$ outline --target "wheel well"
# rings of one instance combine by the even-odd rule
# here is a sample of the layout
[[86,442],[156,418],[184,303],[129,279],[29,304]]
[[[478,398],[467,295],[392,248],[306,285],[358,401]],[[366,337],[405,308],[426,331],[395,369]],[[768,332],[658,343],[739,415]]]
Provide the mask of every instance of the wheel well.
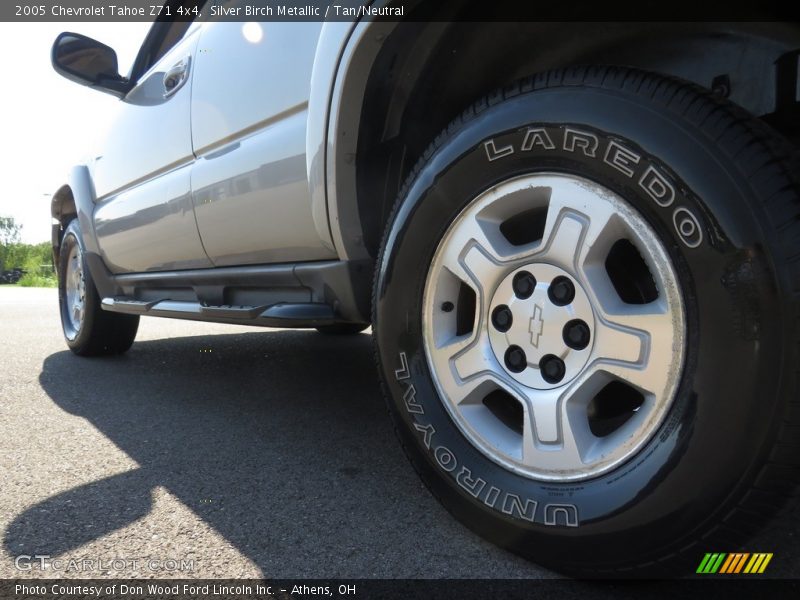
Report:
[[[401,185],[427,146],[462,111],[476,99],[519,78],[555,68],[592,64],[626,65],[683,78],[715,90],[790,136],[795,136],[790,124],[796,122],[797,97],[790,98],[790,110],[780,109],[780,86],[775,64],[783,57],[797,53],[800,43],[800,26],[783,23],[741,23],[737,24],[691,23],[475,23],[412,22],[398,24],[375,51],[373,43],[370,71],[360,90],[344,89],[343,96],[347,101],[358,100],[362,111],[352,111],[358,121],[338,123],[339,139],[357,139],[354,179],[355,202],[349,217],[360,225],[361,243],[371,257],[377,256],[380,239]],[[352,160],[346,165],[337,160],[338,181],[345,182],[340,169],[353,169]],[[348,221],[348,211],[339,209],[341,226],[356,229]],[[797,60],[789,64],[797,81]],[[342,202],[343,192],[337,188],[337,202]]]
[[52,196],[51,203],[51,216],[55,222],[52,224],[52,243],[54,260],[54,264],[58,265],[58,251],[64,231],[69,222],[78,216],[72,189],[69,185],[64,185]]

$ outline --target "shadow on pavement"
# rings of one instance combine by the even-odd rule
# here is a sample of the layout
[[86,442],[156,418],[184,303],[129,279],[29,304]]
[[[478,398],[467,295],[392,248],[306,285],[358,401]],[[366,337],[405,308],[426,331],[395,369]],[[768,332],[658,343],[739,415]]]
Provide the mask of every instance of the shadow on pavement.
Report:
[[[152,512],[152,489],[162,485],[260,568],[266,577],[548,577],[547,572],[482,542],[453,520],[423,487],[399,449],[380,393],[369,335],[335,338],[304,331],[260,332],[180,338],[138,342],[126,356],[104,359],[81,359],[64,350],[45,358],[40,385],[60,408],[84,418],[139,464],[139,468],[77,487],[33,505],[15,518],[6,531],[4,546],[11,555],[44,553],[57,556],[126,526]],[[795,509],[793,519],[751,540],[746,550],[776,552],[772,576],[796,577],[800,511]],[[170,516],[159,513],[157,523]]]
[[[381,397],[369,335],[334,338],[312,332],[282,331],[167,339],[137,343],[126,356],[103,359],[81,359],[66,351],[47,356],[40,379],[42,387],[62,409],[86,419],[140,465],[138,469],[78,487],[48,499],[20,514],[6,531],[5,545],[9,552],[61,554],[137,520],[150,512],[152,488],[162,485],[260,567],[266,575],[320,575],[321,564],[326,574],[392,575],[392,562],[415,552],[421,541],[443,535],[432,531],[431,520],[447,518],[432,498],[424,491],[398,447]],[[401,573],[425,572],[423,555],[416,566],[405,557]]]

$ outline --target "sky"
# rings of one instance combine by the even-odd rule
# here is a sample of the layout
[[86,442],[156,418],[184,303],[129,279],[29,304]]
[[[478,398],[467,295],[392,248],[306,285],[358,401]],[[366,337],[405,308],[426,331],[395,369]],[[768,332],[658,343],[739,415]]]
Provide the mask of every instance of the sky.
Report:
[[0,172],[3,182],[3,191],[0,195],[0,216],[11,216],[22,226],[21,238],[24,243],[36,243],[49,240],[51,220],[49,210],[50,195],[65,183],[69,170],[90,152],[94,139],[111,118],[119,102],[116,98],[69,81],[58,75],[51,67],[50,50],[55,37],[64,30],[83,33],[116,49],[121,74],[127,73],[150,26],[146,23],[0,23],[0,72],[3,76],[3,83],[0,87]]

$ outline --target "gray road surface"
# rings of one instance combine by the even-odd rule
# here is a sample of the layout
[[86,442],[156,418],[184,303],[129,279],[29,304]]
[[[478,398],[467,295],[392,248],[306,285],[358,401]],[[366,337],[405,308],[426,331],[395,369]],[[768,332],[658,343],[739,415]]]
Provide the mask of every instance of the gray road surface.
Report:
[[[0,287],[0,577],[36,576],[237,577],[549,577],[553,574],[486,543],[454,521],[424,489],[397,445],[378,389],[369,335],[338,339],[303,331],[280,331],[143,318],[136,344],[126,356],[108,359],[80,359],[68,352],[60,336],[55,290]],[[789,526],[762,536],[751,545],[755,550],[775,552],[772,573],[798,576],[798,519]],[[59,571],[20,571],[13,566],[16,555],[45,554],[62,561]]]

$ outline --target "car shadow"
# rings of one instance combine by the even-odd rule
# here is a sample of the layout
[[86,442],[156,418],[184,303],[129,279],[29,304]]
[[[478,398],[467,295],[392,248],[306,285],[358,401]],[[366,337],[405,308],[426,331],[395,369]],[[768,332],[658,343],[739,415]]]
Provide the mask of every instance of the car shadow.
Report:
[[[3,543],[8,555],[63,555],[151,514],[154,490],[162,486],[260,568],[265,577],[550,577],[554,574],[491,546],[459,525],[422,486],[399,448],[380,393],[370,336],[331,337],[304,331],[259,332],[175,338],[137,342],[128,354],[116,358],[82,359],[65,350],[45,358],[39,384],[60,408],[87,421],[135,461],[140,467],[73,488],[28,507],[6,528]],[[796,577],[800,513],[796,505],[790,525],[764,532],[748,544],[748,549],[776,552],[772,576]],[[85,482],[87,473],[79,472],[73,478]],[[102,453],[91,460],[103,462]]]
[[[260,332],[140,341],[125,357],[83,360],[64,350],[45,358],[40,385],[59,407],[88,421],[139,464],[139,468],[77,487],[29,507],[10,524],[3,542],[11,554],[42,552],[57,556],[127,525],[151,512],[153,488],[163,486],[263,570],[264,575],[319,576],[327,575],[424,576],[432,555],[420,555],[420,543],[450,553],[454,536],[477,565],[489,547],[452,520],[420,484],[396,442],[379,388],[370,336],[331,337],[304,331]],[[454,570],[459,571],[473,568],[469,559]]]

